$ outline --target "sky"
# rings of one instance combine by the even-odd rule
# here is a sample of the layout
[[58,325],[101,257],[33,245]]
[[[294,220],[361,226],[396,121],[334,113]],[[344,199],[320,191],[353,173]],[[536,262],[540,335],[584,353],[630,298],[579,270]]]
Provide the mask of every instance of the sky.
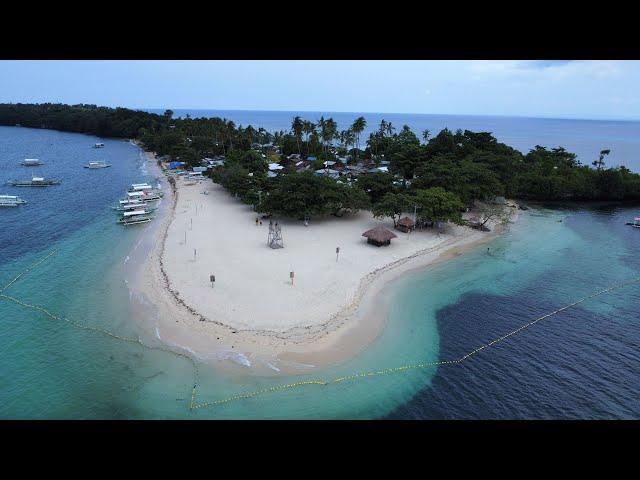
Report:
[[114,107],[192,109],[407,113],[520,116],[537,117],[640,120],[640,61],[566,61],[562,60],[490,61],[333,61],[329,60],[291,61],[169,61],[31,61],[0,61],[0,103],[87,103]]

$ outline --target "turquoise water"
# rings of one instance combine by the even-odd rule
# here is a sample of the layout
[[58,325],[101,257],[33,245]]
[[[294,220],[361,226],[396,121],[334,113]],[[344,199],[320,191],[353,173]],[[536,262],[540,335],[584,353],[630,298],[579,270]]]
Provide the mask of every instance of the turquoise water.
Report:
[[[414,370],[323,385],[310,385],[189,411],[194,377],[193,363],[183,357],[115,339],[91,330],[83,330],[0,298],[3,333],[0,337],[0,418],[182,418],[186,419],[221,418],[639,418],[640,326],[636,318],[640,287],[636,284],[597,298],[547,320],[460,365]],[[345,363],[298,376],[282,375],[261,376],[229,362],[199,366],[197,404],[300,381],[327,379],[403,365],[453,359],[526,322],[610,284],[640,276],[639,231],[623,225],[639,209],[630,207],[537,208],[529,211],[500,238],[456,259],[404,277],[386,290],[384,300],[389,306],[388,325],[368,349]],[[147,346],[158,346],[140,330],[128,286],[128,258],[148,226],[126,230],[117,225],[109,207],[131,182],[150,179],[138,149],[129,143],[72,134],[0,127],[3,172],[14,167],[14,160],[36,155],[52,164],[64,184],[31,194],[27,206],[0,212],[0,235],[4,242],[0,258],[0,288],[52,249],[58,252],[12,285],[4,293],[84,325],[103,328],[122,337],[141,337]],[[92,172],[77,167],[89,156],[99,153],[86,148],[98,140],[107,144],[100,158],[114,164],[113,168]],[[48,160],[47,156],[51,142],[67,145]]]

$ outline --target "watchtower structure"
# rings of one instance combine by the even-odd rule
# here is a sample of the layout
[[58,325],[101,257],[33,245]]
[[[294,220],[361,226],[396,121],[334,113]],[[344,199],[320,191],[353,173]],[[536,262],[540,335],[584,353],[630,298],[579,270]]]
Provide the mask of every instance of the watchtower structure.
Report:
[[269,225],[268,242],[268,246],[274,249],[280,248],[284,248],[282,234],[280,225],[276,222],[270,221]]

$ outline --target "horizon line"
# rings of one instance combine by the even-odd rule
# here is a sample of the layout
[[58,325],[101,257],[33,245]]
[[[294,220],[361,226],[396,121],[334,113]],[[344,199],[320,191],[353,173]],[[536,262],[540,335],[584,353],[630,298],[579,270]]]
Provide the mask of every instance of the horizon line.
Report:
[[609,121],[640,122],[640,117],[629,117],[625,118],[617,117],[575,117],[570,114],[564,114],[567,116],[553,116],[518,114],[494,114],[462,113],[435,113],[413,112],[398,112],[348,111],[314,110],[291,110],[269,109],[234,109],[194,107],[128,107],[135,110],[170,110],[174,111],[179,110],[208,111],[231,112],[268,112],[291,113],[317,113],[322,114],[333,113],[361,115],[372,114],[378,115],[382,114],[393,115],[411,115],[454,116],[463,117],[467,116],[474,117],[493,117],[516,118],[543,119],[569,120],[592,121]]

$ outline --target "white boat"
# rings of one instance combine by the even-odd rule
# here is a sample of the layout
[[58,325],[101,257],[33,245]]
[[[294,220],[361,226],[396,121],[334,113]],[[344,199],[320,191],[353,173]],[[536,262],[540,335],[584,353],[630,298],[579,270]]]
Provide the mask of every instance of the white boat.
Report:
[[84,165],[84,168],[93,169],[98,169],[111,167],[111,164],[108,164],[103,161],[96,161],[94,162],[89,162],[88,164]]
[[42,163],[39,159],[24,159],[21,163],[21,165],[26,166],[38,166],[43,165],[43,161]]
[[149,207],[147,203],[138,201],[135,202],[125,203],[115,207],[111,207],[115,210],[119,212],[123,212],[139,210],[144,209],[148,211],[155,211],[155,208]]
[[95,143],[93,147],[94,148],[104,148],[104,143]]
[[127,192],[127,199],[120,200],[120,204],[126,203],[131,200],[137,200],[145,202],[155,201],[161,199],[162,195],[155,192],[139,191],[134,192]]
[[142,205],[145,203],[139,198],[133,197],[129,197],[119,201],[119,204],[122,205],[129,204],[133,205],[138,204]]
[[121,218],[116,222],[120,224],[128,225],[144,223],[148,223],[154,218],[151,214],[151,212],[145,209],[127,211],[123,213]]
[[42,177],[33,177],[31,181],[27,180],[22,181],[16,180],[10,180],[8,183],[9,185],[23,187],[44,187],[53,185],[57,185],[61,183],[60,180],[54,179],[46,179]]
[[132,184],[129,190],[130,192],[135,191],[142,191],[153,190],[152,186],[146,183],[141,183],[143,184]]
[[635,217],[633,222],[627,222],[626,225],[629,225],[635,228],[640,228],[640,217]]
[[0,207],[15,207],[22,204],[26,204],[27,202],[19,197],[18,196],[4,195],[0,195]]
[[141,184],[132,184],[128,191],[131,192],[152,192],[162,197],[163,193],[160,188],[160,186],[158,183],[158,187],[154,187],[145,182]]

